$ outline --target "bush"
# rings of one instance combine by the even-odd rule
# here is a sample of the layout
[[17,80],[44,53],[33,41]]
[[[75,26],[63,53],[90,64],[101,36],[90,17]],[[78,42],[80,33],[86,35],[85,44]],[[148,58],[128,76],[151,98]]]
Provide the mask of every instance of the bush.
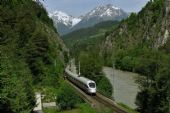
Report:
[[94,80],[98,77],[97,76],[101,74],[102,68],[102,61],[100,57],[98,57],[100,56],[94,53],[83,52],[83,54],[82,52],[79,56],[79,60],[81,65],[81,72],[82,76],[88,77],[89,78],[93,80]]
[[78,107],[80,107],[81,113],[96,113],[96,111],[88,104],[82,104]]
[[64,69],[59,65],[62,65],[62,59],[58,53],[59,53],[57,45],[58,45],[58,40],[56,39],[57,35],[54,30],[55,30],[51,19],[48,17],[47,13],[43,7],[32,0],[1,0],[0,3],[0,35],[0,46],[1,44],[0,51],[0,113],[30,113],[34,106],[34,93],[32,81],[39,85],[43,81],[45,86],[47,85],[56,86],[58,75],[60,70]]
[[110,97],[112,96],[112,86],[110,82],[105,76],[100,76],[102,77],[98,80],[97,85],[97,90],[102,94],[105,96]]

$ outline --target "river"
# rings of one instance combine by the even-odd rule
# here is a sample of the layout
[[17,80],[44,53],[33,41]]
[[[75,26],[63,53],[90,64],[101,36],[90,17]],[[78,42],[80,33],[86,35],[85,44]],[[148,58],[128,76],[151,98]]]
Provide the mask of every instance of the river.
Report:
[[137,93],[139,92],[139,88],[137,83],[135,81],[138,76],[139,78],[139,74],[129,72],[118,70],[108,67],[103,67],[103,71],[105,74],[105,75],[110,81],[113,87],[113,93],[112,98],[114,98],[116,102],[125,104],[126,105],[134,109],[136,108],[135,102]]

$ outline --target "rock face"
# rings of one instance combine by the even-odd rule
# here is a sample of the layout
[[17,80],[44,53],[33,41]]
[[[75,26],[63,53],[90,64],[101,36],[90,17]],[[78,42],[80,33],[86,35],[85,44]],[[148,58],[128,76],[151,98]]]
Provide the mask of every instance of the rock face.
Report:
[[170,13],[170,0],[165,0],[165,4],[166,12],[166,16],[167,18],[169,11]]
[[165,19],[166,23],[165,21],[166,25],[166,30],[169,29],[169,31],[167,31],[169,35],[170,29],[170,0],[165,0],[165,11],[166,9]]
[[170,19],[170,16],[169,18],[170,15],[169,16],[170,13],[170,0],[165,0],[164,5],[164,10],[165,14],[163,19],[162,20],[162,25],[161,29],[164,34],[158,38],[157,43],[156,41],[155,47],[158,48],[161,46],[165,45],[168,40],[168,39],[170,36],[170,21],[169,23]]
[[54,13],[48,15],[53,19],[53,20],[58,31],[61,35],[62,35],[69,32],[70,29],[82,20],[79,18],[74,17],[63,12],[59,11],[55,11]]
[[[170,36],[170,0],[166,0],[162,1],[163,0],[160,0],[156,1],[151,1],[137,14],[131,14],[127,20],[122,21],[118,28],[109,35],[106,39],[104,46],[105,49],[113,51],[113,49],[120,48],[131,48],[140,45],[145,44],[150,48],[154,48],[156,49],[164,47],[168,42],[169,44]],[[112,47],[109,46],[112,45]]]

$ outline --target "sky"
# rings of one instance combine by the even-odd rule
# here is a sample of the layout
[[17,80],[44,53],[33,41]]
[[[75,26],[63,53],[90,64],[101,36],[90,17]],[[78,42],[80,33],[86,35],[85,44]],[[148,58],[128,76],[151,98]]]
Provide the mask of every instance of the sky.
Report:
[[124,11],[129,12],[137,12],[141,10],[146,4],[149,0],[42,0],[42,2],[44,6],[50,14],[56,10],[62,11],[74,16],[78,16],[77,17],[85,14],[97,6],[102,5],[109,4],[113,4],[115,6],[122,8]]

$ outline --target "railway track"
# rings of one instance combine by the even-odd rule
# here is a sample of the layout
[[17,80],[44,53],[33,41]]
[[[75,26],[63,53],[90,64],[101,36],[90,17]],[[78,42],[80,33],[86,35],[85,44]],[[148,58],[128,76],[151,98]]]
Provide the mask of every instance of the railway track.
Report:
[[128,112],[124,110],[117,105],[116,104],[114,101],[104,96],[97,92],[96,95],[97,96],[92,97],[95,99],[108,107],[112,109],[117,113],[128,113]]
[[104,96],[97,92],[95,96],[93,96],[89,95],[84,92],[79,88],[75,85],[69,81],[66,81],[77,90],[80,96],[81,97],[94,108],[98,109],[102,109],[103,107],[107,107],[112,109],[114,112],[115,113],[128,113],[128,112],[124,110],[120,107],[112,100]]

